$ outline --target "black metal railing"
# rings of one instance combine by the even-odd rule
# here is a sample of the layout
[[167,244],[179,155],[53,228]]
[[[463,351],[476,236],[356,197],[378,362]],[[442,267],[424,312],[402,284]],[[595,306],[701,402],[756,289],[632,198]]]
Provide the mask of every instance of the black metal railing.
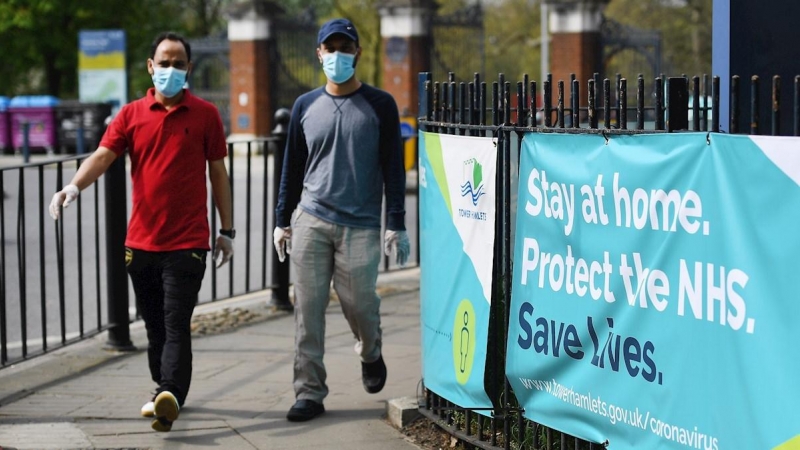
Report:
[[[101,279],[96,275],[101,271],[100,248],[100,222],[98,186],[93,186],[85,191],[83,200],[74,206],[76,214],[67,221],[54,222],[46,214],[49,198],[65,177],[63,173],[76,170],[84,156],[74,156],[48,164],[39,163],[7,166],[0,171],[0,189],[4,193],[0,204],[0,284],[0,362],[3,366],[99,333],[107,328],[107,322],[103,320],[100,301]],[[67,316],[74,317],[74,323],[67,324]],[[65,232],[65,222],[67,230],[76,229],[75,233]],[[75,299],[68,302],[68,295]]]
[[[497,81],[492,83],[491,99],[499,104],[481,107],[479,101],[487,101],[486,84],[477,73],[471,83],[455,82],[455,75],[450,73],[446,82],[432,82],[420,105],[430,102],[431,122],[441,122],[450,125],[435,128],[454,130],[453,123],[467,130],[469,125],[510,125],[543,129],[581,129],[583,133],[592,130],[668,131],[686,130],[693,131],[720,131],[720,78],[706,75],[689,78],[684,76],[667,78],[662,75],[654,79],[649,87],[642,76],[637,77],[635,87],[635,100],[629,96],[629,81],[617,74],[614,82],[607,78],[600,80],[597,74],[587,82],[586,103],[581,103],[580,83],[574,77],[568,81],[572,86],[569,99],[565,98],[565,81],[554,82],[550,76],[541,83],[541,94],[536,81],[528,81],[527,75],[513,87],[500,73]],[[781,130],[781,112],[788,108],[781,103],[781,77],[774,76],[769,87],[770,117],[761,118],[763,86],[758,76],[751,77],[747,92],[750,104],[742,111],[741,99],[745,93],[740,77],[736,75],[731,78],[729,122],[725,124],[730,133],[766,134],[777,135],[800,135],[800,75],[793,78],[792,130]],[[745,116],[750,129],[744,130],[740,123]],[[511,111],[517,119],[512,122],[504,119],[511,119]]]
[[[580,83],[572,77],[569,104],[564,98],[564,81],[554,83],[549,75],[538,92],[537,81],[529,81],[526,74],[516,85],[516,92],[502,74],[491,85],[491,94],[487,95],[487,84],[477,72],[472,82],[458,82],[451,72],[444,82],[434,82],[428,72],[419,74],[420,130],[444,134],[492,137],[497,139],[498,158],[493,282],[489,324],[485,387],[494,407],[489,418],[451,402],[426,388],[420,402],[420,412],[459,439],[475,447],[485,449],[579,450],[606,447],[603,443],[588,442],[525,419],[505,375],[505,354],[511,296],[512,228],[511,214],[516,207],[510,186],[516,182],[523,133],[633,134],[675,132],[683,130],[714,132],[720,130],[720,77],[656,77],[648,89],[642,76],[637,76],[635,102],[628,102],[628,81],[617,74],[614,85],[609,79],[599,80],[597,75],[587,82],[586,103],[581,102]],[[760,86],[758,77],[751,77],[749,134],[757,134],[766,128],[759,116]],[[729,131],[738,134],[741,112],[739,76],[731,79]],[[780,124],[780,77],[774,77],[772,84],[771,134],[781,134]],[[794,78],[793,132],[796,137],[800,131],[800,76]],[[553,86],[557,89],[555,107],[553,103]],[[635,120],[633,128],[629,126],[632,116]]]
[[[49,157],[34,154],[31,162],[17,163],[14,156],[3,157],[13,161],[0,169],[0,242],[0,369],[107,331],[109,347],[123,350],[132,349],[129,327],[138,317],[125,267],[124,245],[130,202],[130,178],[127,173],[126,158],[118,158],[99,180],[82,191],[76,202],[65,209],[59,221],[52,221],[47,212],[51,196],[71,179],[87,155]],[[232,260],[220,269],[210,263],[199,294],[199,303],[206,303],[254,292],[271,289],[270,305],[279,308],[291,308],[289,296],[290,275],[288,262],[279,263],[272,242],[272,230],[275,224],[274,209],[290,111],[283,109],[276,112],[276,125],[271,137],[229,142],[227,163],[233,196],[234,223],[238,231]],[[212,196],[209,189],[209,222],[212,231],[219,228]],[[398,268],[386,258],[380,269],[386,271]],[[416,237],[415,221],[407,220],[412,239]],[[415,265],[417,251],[412,249],[411,265]],[[415,191],[409,191],[408,200],[416,197]],[[416,203],[406,208],[416,212]]]

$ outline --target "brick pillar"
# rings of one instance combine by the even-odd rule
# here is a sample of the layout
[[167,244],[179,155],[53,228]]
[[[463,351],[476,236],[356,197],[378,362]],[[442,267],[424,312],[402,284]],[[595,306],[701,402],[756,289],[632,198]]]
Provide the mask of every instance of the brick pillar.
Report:
[[230,70],[229,74],[230,100],[231,138],[249,139],[269,136],[272,128],[273,111],[271,97],[270,60],[270,49],[273,44],[270,19],[283,12],[282,8],[275,3],[265,0],[250,0],[237,4],[228,11],[228,37],[230,48]]
[[437,6],[433,0],[385,0],[378,6],[381,19],[382,54],[382,88],[393,96],[398,106],[401,116],[416,117],[418,110],[418,72],[430,71],[430,18]]
[[548,0],[550,39],[550,70],[553,80],[553,100],[555,105],[558,93],[557,89],[559,80],[564,82],[564,99],[565,107],[570,107],[571,75],[574,73],[579,83],[580,103],[586,106],[588,95],[588,80],[592,78],[595,72],[603,73],[602,48],[600,29],[603,17],[602,12],[608,0]]

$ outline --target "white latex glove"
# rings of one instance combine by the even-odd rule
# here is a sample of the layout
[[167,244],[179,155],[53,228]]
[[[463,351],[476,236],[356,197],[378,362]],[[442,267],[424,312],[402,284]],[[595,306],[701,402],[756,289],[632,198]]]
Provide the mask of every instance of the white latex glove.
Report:
[[73,184],[69,184],[64,186],[62,190],[54,194],[49,207],[49,213],[53,220],[57,220],[59,217],[61,207],[67,208],[72,202],[76,200],[80,192],[79,188]]
[[406,265],[410,251],[410,244],[407,232],[403,231],[388,230],[385,232],[384,249],[385,255],[390,256],[393,252],[396,256],[396,263],[402,267]]
[[289,227],[284,228],[276,227],[273,233],[273,239],[275,248],[280,262],[284,262],[287,254],[291,254],[291,228]]
[[233,239],[222,235],[217,235],[215,246],[214,245],[213,258],[216,263],[216,267],[219,268],[231,259],[234,251],[234,244]]

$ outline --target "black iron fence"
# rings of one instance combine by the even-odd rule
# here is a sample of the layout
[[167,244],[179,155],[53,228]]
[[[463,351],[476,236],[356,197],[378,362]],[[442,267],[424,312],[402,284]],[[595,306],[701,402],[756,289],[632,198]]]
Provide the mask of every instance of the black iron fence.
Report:
[[[98,181],[83,191],[76,202],[64,211],[60,220],[53,222],[46,210],[52,194],[69,181],[88,154],[9,166],[0,169],[0,186],[4,193],[0,208],[0,367],[5,367],[108,330],[108,346],[119,349],[131,349],[129,324],[138,318],[124,263],[124,247],[130,198],[129,179],[124,158],[119,158]],[[239,230],[233,259],[219,270],[211,263],[199,295],[202,303],[273,288],[273,304],[280,307],[288,302],[289,271],[278,263],[269,237],[274,221],[272,212],[277,188],[272,155],[285,144],[285,126],[288,114],[285,110],[272,137],[229,143],[228,165],[234,198],[235,222]],[[209,200],[209,220],[212,231],[218,228],[213,201]]]
[[[423,77],[420,86],[430,83],[419,102],[431,118],[421,117],[427,130],[466,134],[479,134],[482,126],[497,125],[534,128],[538,131],[563,129],[584,132],[615,130],[668,132],[681,130],[698,131],[720,131],[720,77],[699,76],[657,77],[648,84],[640,74],[633,83],[617,74],[614,81],[608,78],[600,80],[598,74],[586,83],[586,91],[581,90],[580,82],[575,79],[554,83],[550,76],[540,84],[526,76],[514,85],[505,80],[502,73],[491,85],[491,98],[487,94],[487,83],[476,73],[472,82],[457,82],[454,74],[450,73],[445,81],[435,82]],[[785,135],[800,135],[800,75],[793,79],[793,106],[781,104],[782,79],[776,75],[766,87],[758,76],[752,76],[747,84],[736,74],[731,79],[729,96],[730,102],[728,129],[730,133]],[[791,106],[793,130],[781,130],[781,118]],[[760,111],[769,104],[770,117],[762,117]],[[564,85],[571,84],[570,96],[566,99]],[[742,105],[740,99],[748,93],[749,105]],[[749,127],[740,125],[746,119]],[[583,92],[587,101],[582,102]]]
[[[51,196],[70,180],[88,154],[55,159],[35,153],[30,163],[21,163],[21,157],[7,156],[0,170],[0,242],[0,369],[107,331],[109,347],[120,349],[133,349],[128,326],[138,318],[132,288],[129,284],[124,262],[124,245],[130,202],[130,183],[125,158],[119,158],[97,182],[82,191],[77,201],[64,210],[60,220],[53,222],[47,211]],[[232,188],[234,223],[238,231],[232,261],[219,269],[210,263],[199,294],[199,303],[205,303],[269,289],[272,297],[266,301],[276,308],[289,307],[289,262],[279,263],[272,242],[275,202],[290,111],[284,109],[275,114],[276,127],[270,137],[229,143],[227,163]],[[209,194],[209,223],[212,230],[219,228],[213,201]],[[396,266],[386,257],[381,267],[382,271],[395,270]],[[409,209],[416,210],[415,191],[409,190]],[[412,239],[416,237],[413,216],[407,221]],[[415,246],[409,261],[413,265],[418,253]]]
[[[580,450],[606,447],[603,443],[588,442],[525,419],[505,376],[505,354],[511,296],[513,232],[512,212],[515,208],[512,185],[517,183],[520,151],[523,133],[594,133],[606,135],[676,132],[682,130],[716,132],[720,129],[720,77],[658,77],[646,83],[642,76],[638,76],[631,96],[627,79],[617,75],[614,81],[595,76],[586,83],[586,102],[582,101],[579,81],[572,78],[570,99],[564,98],[564,81],[553,82],[551,77],[539,84],[526,76],[513,86],[501,73],[489,86],[478,73],[470,83],[458,82],[452,72],[441,82],[433,81],[430,73],[420,73],[420,130],[444,134],[497,137],[498,158],[493,282],[489,326],[485,388],[494,406],[491,417],[486,417],[473,410],[455,404],[426,388],[419,411],[468,445],[484,449]],[[758,134],[768,128],[772,135],[781,135],[781,114],[788,107],[780,103],[781,79],[773,78],[771,88],[771,117],[765,120],[759,116],[762,86],[757,76],[750,79],[749,113],[742,110],[740,98],[743,87],[739,76],[731,79],[729,131],[735,133]],[[794,78],[792,135],[800,136],[800,75]],[[739,129],[739,120],[749,115],[750,130]]]

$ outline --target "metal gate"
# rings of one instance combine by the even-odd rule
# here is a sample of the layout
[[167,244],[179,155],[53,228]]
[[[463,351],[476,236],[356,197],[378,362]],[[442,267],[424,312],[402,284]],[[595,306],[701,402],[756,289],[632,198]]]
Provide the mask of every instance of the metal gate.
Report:
[[[461,74],[470,76],[474,73],[484,73],[485,65],[485,52],[483,19],[484,15],[482,6],[479,3],[466,7],[447,15],[437,15],[431,18],[431,26],[433,41],[431,48],[431,73],[435,79],[445,79],[449,73]],[[478,58],[472,57],[476,51],[480,54]]]
[[659,31],[643,30],[626,25],[604,17],[601,27],[601,39],[603,51],[603,69],[606,74],[624,73],[631,74],[641,74],[646,79],[653,79],[661,74],[662,69],[661,58],[661,37]]
[[313,9],[309,7],[300,16],[293,18],[279,18],[274,23],[275,35],[279,37],[270,48],[271,75],[271,94],[273,109],[286,108],[291,109],[297,97],[315,87],[322,85],[324,81],[315,52],[318,27],[316,21],[316,16]]
[[[315,54],[317,27],[315,13],[311,7],[297,17],[275,19],[273,24],[276,37],[269,48],[272,108],[271,115],[281,108],[291,109],[297,97],[324,82]],[[194,93],[216,105],[221,115],[226,134],[230,134],[230,81],[229,40],[224,36],[190,40],[193,56],[193,68],[190,84]]]
[[230,72],[229,61],[229,43],[226,37],[209,37],[189,41],[193,54],[192,58],[193,68],[189,84],[194,94],[214,104],[219,110],[226,135],[230,133],[230,100],[229,77]]

